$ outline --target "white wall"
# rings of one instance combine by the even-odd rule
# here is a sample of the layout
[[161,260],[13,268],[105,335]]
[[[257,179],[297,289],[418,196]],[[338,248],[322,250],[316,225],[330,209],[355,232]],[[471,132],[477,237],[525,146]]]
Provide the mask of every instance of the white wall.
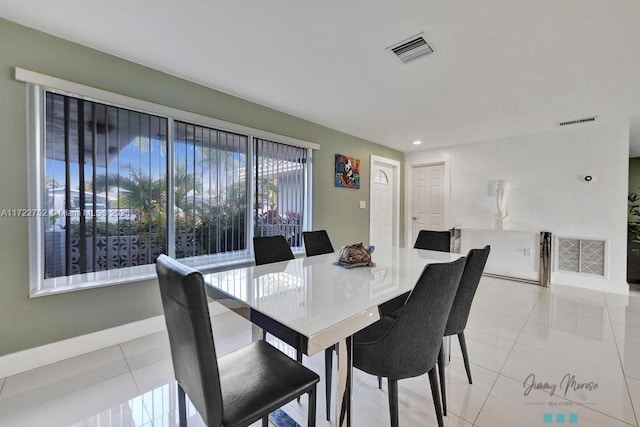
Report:
[[[510,188],[508,208],[510,218],[509,229],[550,230],[554,235],[607,238],[609,251],[607,279],[558,273],[552,270],[552,282],[627,294],[626,271],[626,200],[628,181],[629,122],[618,123],[580,125],[543,134],[521,136],[417,153],[410,153],[405,156],[407,197],[406,212],[410,212],[411,166],[445,161],[450,192],[447,208],[447,226],[494,227],[495,197],[488,195],[488,181],[504,179],[508,181]],[[589,184],[583,180],[586,174],[595,177]]]
[[540,242],[539,229],[535,232],[527,231],[516,231],[509,229],[500,230],[480,228],[471,229],[465,228],[461,230],[460,253],[466,254],[471,248],[480,248],[490,244],[491,250],[484,272],[523,279],[538,282],[540,278],[539,269],[540,251],[539,253]]

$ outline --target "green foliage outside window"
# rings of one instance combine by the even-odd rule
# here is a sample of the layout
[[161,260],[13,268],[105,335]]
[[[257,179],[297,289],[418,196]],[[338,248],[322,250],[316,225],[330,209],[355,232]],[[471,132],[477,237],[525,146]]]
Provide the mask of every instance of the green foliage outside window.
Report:
[[[631,191],[628,195],[628,211],[629,215],[628,226],[628,232],[632,239],[632,242],[640,244],[640,194]],[[634,249],[633,251],[635,254],[640,256],[640,249]]]

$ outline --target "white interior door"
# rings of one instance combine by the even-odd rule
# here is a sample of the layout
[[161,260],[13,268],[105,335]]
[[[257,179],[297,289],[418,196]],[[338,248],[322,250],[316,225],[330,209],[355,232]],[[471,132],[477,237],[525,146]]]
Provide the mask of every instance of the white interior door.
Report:
[[371,237],[370,235],[371,244],[388,246],[392,246],[393,228],[393,168],[385,165],[375,165],[373,171],[373,178],[371,196]]
[[421,166],[412,168],[412,197],[411,218],[412,242],[414,242],[420,229],[443,230],[445,225],[444,210],[445,195],[444,194],[444,164],[437,164],[433,165]]
[[399,213],[396,206],[399,199],[396,174],[399,164],[396,165],[387,163],[383,160],[372,160],[371,173],[370,214],[370,243],[374,245],[389,246],[397,245],[398,233],[398,221]]

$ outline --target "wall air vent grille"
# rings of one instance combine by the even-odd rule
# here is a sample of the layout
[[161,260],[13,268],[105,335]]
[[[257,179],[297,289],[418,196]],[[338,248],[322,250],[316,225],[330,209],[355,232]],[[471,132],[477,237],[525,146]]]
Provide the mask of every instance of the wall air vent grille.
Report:
[[433,48],[429,44],[420,34],[393,45],[388,48],[402,63],[407,63],[419,58],[430,54],[434,52]]
[[591,116],[593,117],[589,117],[578,119],[568,121],[558,122],[557,125],[560,126],[565,126],[579,124],[584,123],[593,122],[596,120],[597,116]]
[[558,255],[557,262],[557,270],[561,272],[585,274],[604,277],[606,264],[606,252],[607,246],[605,240],[559,237],[557,241],[557,251]]

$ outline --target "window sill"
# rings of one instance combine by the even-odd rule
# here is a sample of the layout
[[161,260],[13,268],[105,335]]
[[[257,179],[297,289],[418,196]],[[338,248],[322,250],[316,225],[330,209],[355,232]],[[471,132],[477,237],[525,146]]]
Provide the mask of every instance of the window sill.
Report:
[[[50,279],[45,279],[40,289],[30,291],[30,298],[34,298],[102,287],[153,280],[157,278],[154,264],[100,272],[81,274]],[[178,259],[181,263],[198,270],[207,273],[229,270],[236,268],[247,267],[254,265],[254,260],[251,255],[243,252],[239,254]],[[306,255],[303,248],[292,250],[296,258]]]

